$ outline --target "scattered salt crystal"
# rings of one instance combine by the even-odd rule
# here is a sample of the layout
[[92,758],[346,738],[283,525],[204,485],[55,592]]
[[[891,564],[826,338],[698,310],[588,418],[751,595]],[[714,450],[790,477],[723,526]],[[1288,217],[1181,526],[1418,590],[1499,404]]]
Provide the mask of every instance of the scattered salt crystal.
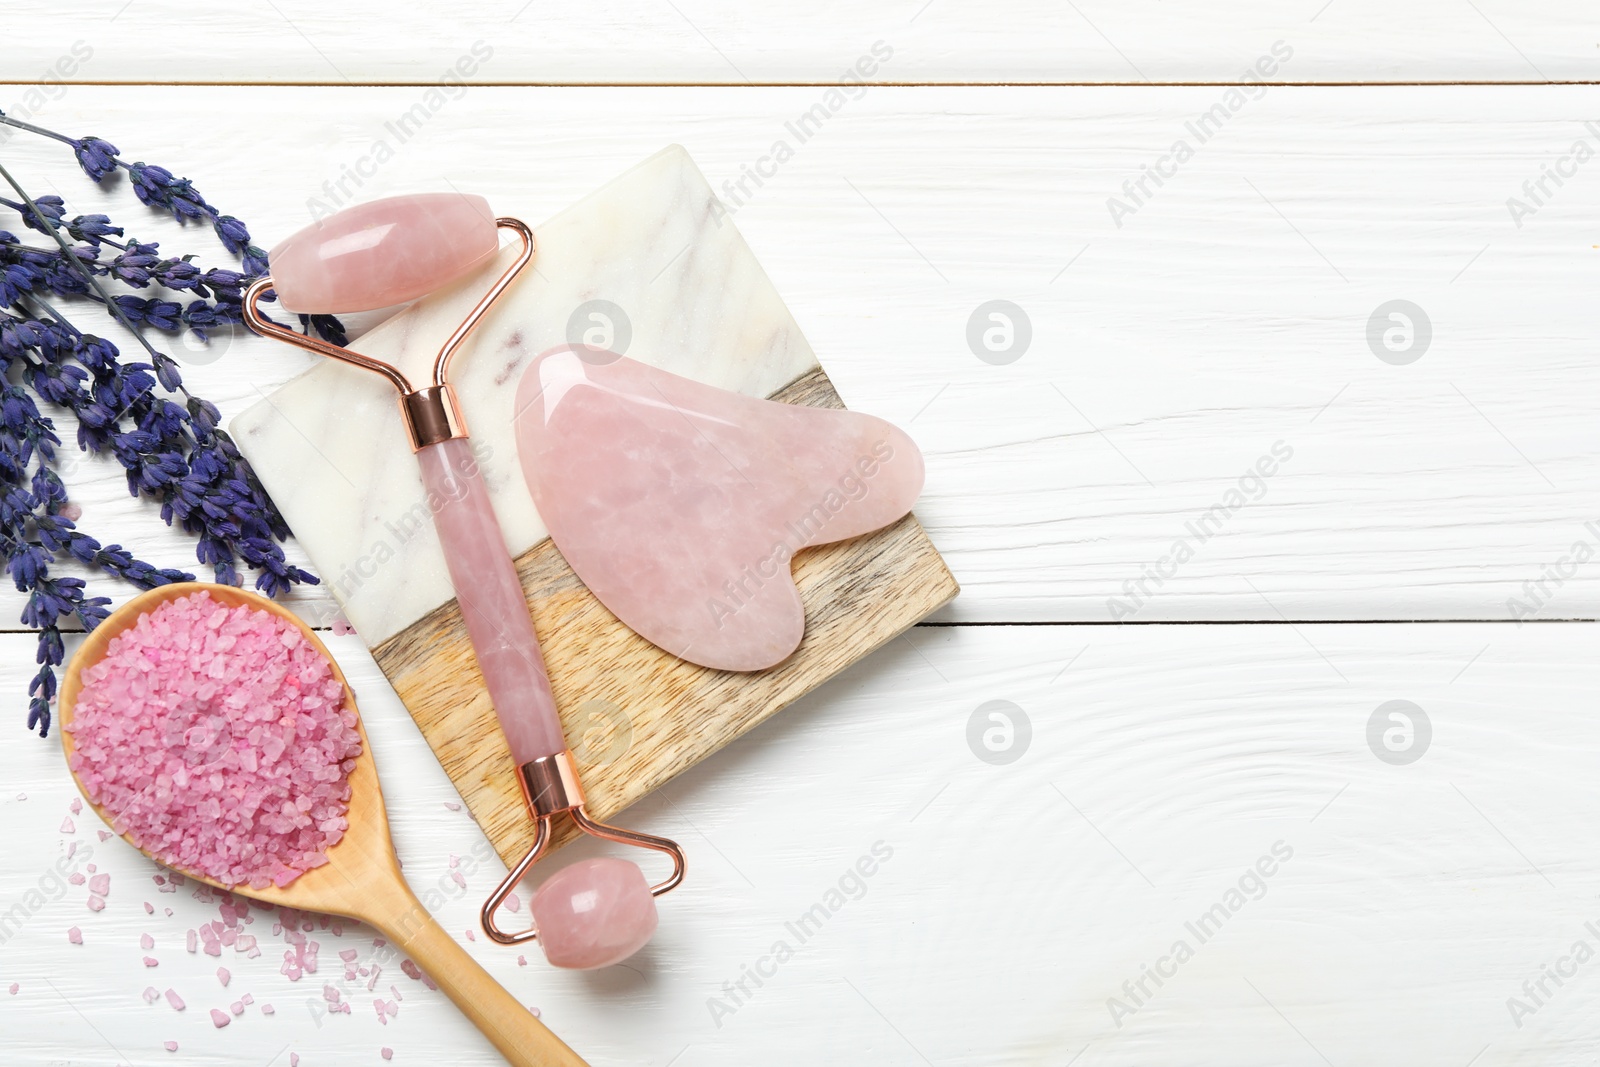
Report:
[[16,798],[19,802],[27,800],[27,796],[25,792],[23,793],[18,793]]
[[240,1016],[244,1013],[245,1005],[242,1001],[236,1001],[230,1005],[230,1010],[234,1016]]
[[167,917],[173,917],[174,913],[173,909],[169,908],[165,908],[164,912]]
[[519,966],[527,967],[527,961],[525,955],[519,955],[517,961]]
[[[101,873],[93,876],[89,881],[90,892],[103,897],[109,895],[110,876],[106,873]],[[92,865],[87,869],[91,871],[95,870]]]
[[465,937],[470,941],[476,941],[475,932],[470,928],[465,930]]
[[185,1010],[186,1005],[183,999],[177,993],[174,989],[169,988],[165,993],[165,997],[171,1006],[176,1010],[181,1011]]
[[93,874],[96,870],[96,865],[92,863],[87,865],[86,869],[88,873]]
[[291,1052],[290,1057],[290,1067],[299,1067],[300,1059],[298,1053]]
[[87,907],[92,911],[98,912],[104,909],[105,905],[104,899],[100,896],[91,894],[88,900]]
[[448,810],[455,811],[461,811],[461,806],[459,803],[451,801],[445,801],[444,805]]
[[201,591],[163,603],[113,640],[102,657],[80,672],[83,682],[70,728],[76,741],[72,764],[90,799],[111,815],[132,840],[169,864],[194,870],[224,885],[282,886],[326,860],[326,850],[343,838],[347,825],[347,763],[361,753],[359,735],[330,662],[287,619],[246,606],[228,608]]
[[154,940],[150,934],[145,933],[140,936],[140,945],[142,949],[149,950],[153,948]]
[[67,933],[69,943],[82,945],[83,941],[81,929],[76,926],[68,928]]
[[396,985],[391,984],[390,990],[396,1002],[397,1001],[404,1000]]
[[464,889],[468,887],[463,873],[459,870],[452,870],[450,873],[452,880],[460,887]]
[[438,987],[434,981],[425,972],[421,974],[421,980],[428,989],[437,991]]
[[451,853],[449,857],[449,862],[448,864],[449,868],[454,869],[458,867],[460,861],[458,855]]
[[393,1060],[393,1050],[390,1048],[385,1046],[380,1048],[380,1054],[385,1061]]
[[162,995],[153,987],[147,987],[142,995],[146,1003],[154,1003]]
[[504,899],[504,904],[511,912],[515,913],[520,912],[522,904],[520,897],[517,893],[513,892]]
[[73,885],[81,885],[85,884],[87,880],[83,873],[75,871],[68,876],[68,882]]
[[219,982],[225,987],[230,983],[231,975],[228,969],[219,967],[216,972]]
[[112,835],[109,831],[101,830],[96,831],[99,840],[103,842],[109,839]]
[[210,1009],[210,1016],[214,1026],[219,1029],[228,1026],[232,1019],[225,1013],[217,1009]]
[[340,958],[348,963],[355,960],[358,955],[358,950],[350,949],[339,951]]
[[153,914],[155,909],[153,905],[149,902],[144,902],[143,906],[147,914]]
[[177,1041],[168,1040],[163,1043],[163,1047],[170,1052],[175,1052],[179,1050],[179,1045]]
[[270,1003],[264,1003],[261,1007],[262,1014],[270,1016],[274,1014],[275,1010]]
[[529,1005],[529,1012],[536,1018],[541,1017],[541,1011],[538,1007]]
[[414,980],[420,979],[421,975],[420,969],[416,963],[408,958],[402,962],[401,969],[406,975]]
[[65,817],[62,822],[58,832],[65,834],[70,834],[75,833],[75,825],[73,821],[70,817]]
[[241,1003],[247,1006],[253,1004],[253,994],[246,993],[241,998]]
[[74,815],[80,814],[82,810],[82,803],[81,798],[74,797],[69,806],[69,811]]
[[198,938],[196,930],[190,929],[186,934],[186,948],[189,953],[196,953],[198,946]]
[[19,983],[14,982],[9,985],[8,991],[10,995],[16,995],[19,991],[20,987]]
[[143,959],[143,963],[146,968],[152,968],[159,965],[159,961],[154,958],[146,955]]
[[[63,503],[59,506],[58,513],[64,518],[75,523],[81,518],[83,513],[81,505],[74,502],[69,501]],[[176,1050],[176,1045],[172,1044],[172,1050]]]

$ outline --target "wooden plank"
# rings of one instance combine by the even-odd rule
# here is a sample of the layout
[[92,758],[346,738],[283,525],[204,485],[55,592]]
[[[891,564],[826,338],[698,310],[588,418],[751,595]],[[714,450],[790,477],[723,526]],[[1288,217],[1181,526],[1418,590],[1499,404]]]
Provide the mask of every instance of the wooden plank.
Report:
[[[1106,205],[1221,95],[1212,89],[876,89],[837,117],[735,210],[734,216],[850,405],[905,424],[929,457],[928,486],[917,512],[965,589],[943,621],[1110,621],[1109,603],[1142,579],[1151,593],[1135,619],[1510,618],[1517,599],[1544,618],[1600,616],[1600,583],[1582,566],[1558,583],[1549,578],[1594,520],[1600,374],[1590,353],[1599,186],[1587,163],[1516,226],[1506,202],[1589,133],[1590,91],[1578,88],[1274,89],[1248,105],[1118,229]],[[357,191],[362,198],[470,182],[506,209],[543,219],[671,140],[684,143],[719,190],[739,177],[816,95],[804,89],[510,89],[471,93],[444,111]],[[96,131],[196,179],[214,202],[248,220],[266,244],[304,224],[308,202],[414,100],[411,89],[80,88],[55,103],[49,121],[67,130]],[[186,540],[161,531],[150,507],[129,500],[115,465],[85,461],[68,471],[90,531],[172,566],[193,560]],[[192,384],[230,417],[309,364],[309,357],[241,336],[217,360],[183,350]],[[1294,450],[1261,499],[1241,509],[1159,588],[1143,575],[1280,440]],[[58,147],[20,138],[7,145],[7,164],[79,209],[142,218],[124,189],[92,189]],[[965,335],[975,309],[998,296],[1018,303],[1032,319],[1032,348],[1009,366],[980,361]],[[1417,302],[1434,325],[1430,351],[1407,367],[1382,362],[1368,345],[1368,319],[1393,298]],[[134,231],[178,249],[213,249],[209,236],[151,220]],[[274,107],[302,117],[295,125],[237,126],[237,114]],[[0,590],[0,618],[15,619],[22,605],[11,589]],[[328,604],[311,593],[300,605],[323,617]]]
[[[777,667],[753,674],[699,667],[663,652],[624,626],[587,590],[548,538],[516,560],[568,738],[577,754],[590,816],[605,821],[707,757],[948,602],[959,589],[914,515],[874,534],[803,551],[794,558],[794,579],[807,612],[805,635],[797,651]],[[372,653],[504,861],[511,866],[533,846],[534,831],[510,756],[470,643],[458,601],[453,600],[375,647]],[[820,367],[784,387],[770,399],[819,407],[844,407]],[[558,825],[557,846],[575,835],[565,819]]]
[[[1592,697],[1600,681],[1594,626],[1322,625],[919,627],[635,806],[628,822],[684,841],[690,881],[664,899],[656,945],[625,968],[590,976],[557,973],[478,938],[465,946],[594,1064],[679,1063],[921,1063],[972,1065],[1078,1062],[1102,1067],[1185,1060],[1246,1065],[1321,1062],[1296,1029],[1333,1063],[1581,1064],[1600,1053],[1585,967],[1517,1026],[1506,1003],[1588,935],[1600,858],[1582,845],[1600,814],[1592,779],[1600,738]],[[237,1063],[242,1048],[298,1051],[304,1063],[371,1061],[382,1044],[406,1060],[485,1066],[498,1060],[446,1002],[387,963],[374,993],[342,977],[339,949],[374,958],[369,931],[317,932],[323,967],[297,984],[279,974],[285,947],[264,913],[252,925],[262,956],[187,954],[182,932],[218,917],[217,904],[155,891],[148,863],[115,841],[99,842],[87,812],[61,832],[72,790],[56,745],[13,735],[0,749],[0,805],[11,851],[0,876],[1,915],[77,840],[113,881],[105,911],[86,911],[84,886],[49,900],[0,951],[0,1028],[9,1063],[38,1067],[62,1057],[156,1063],[167,1039],[198,1063]],[[461,941],[500,869],[429,750],[356,638],[329,641],[359,695],[408,879]],[[1107,1007],[1281,840],[1294,852],[1120,1029]],[[1369,746],[1368,726],[1379,706],[1396,699],[1415,703],[1432,723],[1430,744],[1412,764],[1384,763]],[[1018,759],[998,766],[978,757],[967,742],[975,712],[998,699],[1027,715],[1032,734]],[[762,959],[832,889],[846,901],[779,966]],[[14,692],[30,673],[28,639],[0,635],[0,688]],[[278,1010],[270,1019],[252,1009],[219,1032],[207,1014],[247,992]],[[728,1015],[708,1006],[758,963],[771,974]],[[399,1017],[381,1026],[369,1001],[394,982],[404,996]],[[310,1011],[328,983],[354,1003],[350,1017]],[[147,985],[177,989],[190,1005],[182,1014],[137,996]],[[893,853],[858,884],[844,875],[880,841]],[[216,984],[218,964],[234,972],[227,990]]]
[[1045,0],[1008,0],[984,5],[922,0],[884,7],[780,2],[755,9],[721,0],[686,0],[669,4],[583,3],[578,0],[469,6],[453,12],[447,26],[427,6],[360,0],[335,6],[270,4],[187,12],[180,37],[161,6],[114,0],[75,4],[73,18],[32,24],[12,41],[0,73],[7,79],[39,80],[76,46],[93,54],[64,70],[69,78],[121,82],[395,83],[432,84],[463,76],[479,83],[834,83],[882,41],[893,56],[874,77],[897,82],[1096,83],[1235,82],[1281,39],[1295,50],[1295,60],[1278,76],[1297,81],[1354,82],[1594,79],[1596,12],[1578,0],[1528,5],[1482,0],[1466,6],[1441,0],[1398,5],[1362,0],[1269,5],[1240,0],[1204,0],[1178,8],[1153,0],[1086,0],[1065,6]]

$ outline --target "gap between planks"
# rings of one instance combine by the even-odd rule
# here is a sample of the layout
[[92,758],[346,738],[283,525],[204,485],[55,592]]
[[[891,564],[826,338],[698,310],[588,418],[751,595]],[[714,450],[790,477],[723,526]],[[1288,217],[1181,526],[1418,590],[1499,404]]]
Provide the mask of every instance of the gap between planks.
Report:
[[[1189,87],[1238,88],[1344,88],[1586,86],[1600,85],[1600,79],[1538,79],[1482,80],[1441,79],[1429,80],[1361,81],[1357,80],[1244,82],[1227,80],[1099,81],[872,81],[869,87],[904,88],[1181,88]],[[835,88],[839,83],[832,81],[678,81],[652,82],[509,81],[464,84],[469,89],[523,88],[717,88],[740,89],[781,88]],[[212,80],[178,81],[74,80],[65,85],[139,88],[158,87],[338,88],[343,89],[389,88],[436,88],[437,82],[403,81],[230,81]],[[36,86],[42,83],[21,79],[0,79],[0,86]]]

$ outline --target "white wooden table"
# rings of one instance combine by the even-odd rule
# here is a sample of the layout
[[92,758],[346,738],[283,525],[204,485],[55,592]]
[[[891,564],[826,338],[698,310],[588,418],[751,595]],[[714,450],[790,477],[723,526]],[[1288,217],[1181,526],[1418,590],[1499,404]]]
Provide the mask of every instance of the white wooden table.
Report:
[[[468,948],[594,1064],[757,1064],[1581,1064],[1600,1056],[1598,690],[1600,373],[1594,359],[1600,249],[1600,11],[1585,3],[1472,0],[1151,3],[914,0],[888,5],[727,2],[263,5],[173,8],[140,0],[94,0],[56,11],[12,2],[0,22],[0,108],[184,173],[267,244],[307,222],[310,201],[469,187],[506,211],[540,220],[668,142],[684,143],[726,199],[849,404],[907,425],[930,462],[920,515],[965,588],[950,609],[642,804],[635,821],[687,843],[694,866],[645,955],[598,975],[559,973],[480,940]],[[373,1064],[498,1063],[446,1000],[387,963],[376,988],[403,993],[399,1017],[382,1025],[364,979],[344,981],[339,950],[373,954],[369,930],[320,931],[321,970],[290,983],[267,916],[254,923],[261,956],[188,954],[183,932],[218,918],[217,904],[157,889],[151,865],[77,815],[57,743],[24,735],[22,696],[35,649],[10,590],[0,597],[1,819],[0,913],[25,912],[0,945],[0,1059],[6,1064]],[[443,891],[441,922],[464,937],[499,870],[442,772],[356,638],[331,638],[361,697],[410,880]],[[167,567],[193,558],[107,464],[79,460],[67,472],[88,529]],[[306,366],[301,355],[241,336],[220,357],[187,351],[189,383],[231,415]],[[97,194],[56,146],[22,135],[0,144],[0,158],[34,187],[128,221],[144,214],[125,192]],[[105,912],[50,874],[73,840],[113,882]],[[210,235],[141,220],[139,237],[210,250]],[[872,86],[830,99],[830,87],[877,48]],[[821,103],[828,118],[803,144],[784,125]],[[801,943],[787,926],[820,902],[829,917]],[[246,992],[256,1002],[223,1030],[208,1017]],[[402,144],[387,125],[421,104],[426,118]],[[143,1000],[145,987],[179,990],[188,1010]],[[978,313],[1009,300],[1012,333]],[[325,984],[355,1007],[329,1015]],[[472,86],[440,82],[462,60]],[[877,850],[871,878],[848,874]]]

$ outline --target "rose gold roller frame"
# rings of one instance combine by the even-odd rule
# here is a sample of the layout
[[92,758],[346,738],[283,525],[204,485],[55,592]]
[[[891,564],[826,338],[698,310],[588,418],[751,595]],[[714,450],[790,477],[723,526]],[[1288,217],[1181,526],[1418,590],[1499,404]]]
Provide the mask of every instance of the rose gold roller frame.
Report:
[[[244,294],[243,315],[248,325],[259,334],[383,375],[398,391],[400,408],[413,452],[444,441],[468,436],[466,424],[447,376],[455,353],[487,312],[531,260],[537,243],[529,226],[513,217],[496,218],[496,227],[513,231],[521,239],[522,250],[445,342],[435,361],[430,384],[417,388],[393,365],[284,328],[266,319],[257,306],[261,297],[274,288],[270,274],[253,283]],[[587,815],[574,757],[569,749],[523,763],[518,768],[518,781],[537,826],[535,843],[490,896],[480,912],[484,929],[494,941],[509,945],[538,940],[534,928],[518,932],[505,932],[493,921],[496,911],[530,867],[545,853],[551,839],[553,818],[565,811],[581,831],[599,838],[665,853],[674,861],[671,876],[650,888],[651,896],[660,896],[681,884],[687,867],[683,851],[673,840],[599,823]]]

